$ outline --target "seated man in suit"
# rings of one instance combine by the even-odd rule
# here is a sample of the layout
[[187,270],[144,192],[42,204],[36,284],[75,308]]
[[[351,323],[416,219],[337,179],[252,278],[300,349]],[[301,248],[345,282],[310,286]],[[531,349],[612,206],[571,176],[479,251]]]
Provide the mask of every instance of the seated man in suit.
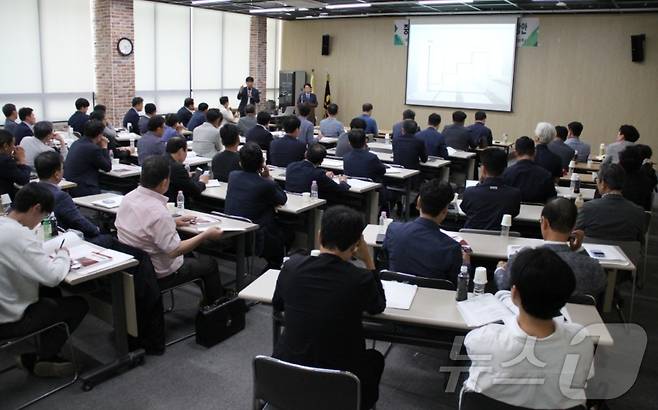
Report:
[[[606,274],[598,261],[590,257],[586,251],[581,248],[580,243],[572,234],[575,226],[578,210],[571,200],[564,198],[554,198],[545,205],[542,211],[540,225],[542,237],[547,243],[541,247],[552,250],[565,262],[569,265],[575,275],[576,283],[574,294],[587,294],[599,298],[606,285]],[[511,255],[507,263],[500,261],[494,275],[498,289],[510,289],[510,271],[517,255]]]
[[561,177],[563,172],[561,159],[555,154],[548,149],[548,144],[555,138],[556,134],[555,128],[551,123],[541,122],[537,124],[535,131],[535,163],[549,171],[553,178],[557,180]]
[[[360,213],[344,206],[335,206],[328,209],[322,217],[320,233],[321,255],[292,258],[284,265],[278,278],[272,302],[274,310],[285,312],[286,326],[274,349],[275,358],[302,365],[350,371],[359,378],[361,391],[361,409],[371,409],[378,399],[380,378],[384,368],[384,356],[375,349],[366,349],[362,321],[363,313],[375,314],[383,312],[386,306],[385,294],[362,234],[365,224]],[[359,268],[350,262],[353,255],[365,264],[365,269]]]
[[[223,117],[219,110],[214,108],[212,109],[208,109],[205,115],[206,122],[194,128],[193,135],[193,149],[196,154],[203,157],[212,158],[219,152],[221,152],[223,148],[220,137],[219,130],[221,123],[222,125]],[[190,122],[191,122],[195,119],[193,118]]]
[[290,163],[303,160],[306,149],[306,144],[298,140],[300,133],[300,120],[296,117],[288,117],[283,120],[283,125],[286,135],[273,141],[270,146],[270,150],[268,153],[268,157],[272,165],[282,167],[287,167]]
[[70,189],[69,193],[74,197],[100,194],[99,179],[100,170],[107,172],[111,171],[112,165],[108,149],[108,141],[103,135],[103,131],[105,126],[102,122],[95,120],[90,120],[85,124],[83,136],[74,142],[71,146],[65,162],[64,171],[64,178],[77,184],[77,187]]
[[157,115],[152,117],[148,121],[147,130],[142,133],[142,137],[137,141],[138,155],[138,161],[141,166],[147,157],[155,155],[163,155],[165,151],[165,143],[161,140],[164,133],[165,119]]
[[440,114],[433,113],[428,116],[428,127],[424,130],[417,133],[416,137],[424,142],[427,152],[429,156],[437,156],[446,159],[448,158],[447,146],[444,137],[438,130],[441,120]]
[[463,228],[474,229],[499,230],[503,215],[510,214],[513,218],[520,213],[521,193],[519,189],[505,184],[502,176],[507,164],[507,156],[504,150],[493,148],[488,148],[481,153],[480,182],[477,186],[467,188],[463,194],[463,199],[460,205],[461,210],[466,214],[466,221]]
[[273,136],[269,130],[269,124],[272,116],[266,111],[260,111],[256,117],[257,125],[245,133],[245,138],[246,142],[253,142],[259,145],[260,149],[264,151],[269,152],[271,142],[273,141]]
[[284,235],[275,220],[275,210],[277,206],[284,205],[287,201],[287,195],[272,178],[264,161],[262,152],[256,143],[246,143],[240,151],[240,162],[243,170],[233,171],[229,176],[229,183],[226,196],[225,207],[226,213],[247,218],[260,226],[257,238],[256,252],[268,262],[267,268],[279,269],[283,260],[284,252]]
[[415,120],[415,111],[408,109],[403,111],[402,116],[402,120],[394,124],[392,128],[392,133],[391,138],[394,140],[403,134],[403,122],[406,120]]
[[[28,136],[22,139],[20,146],[24,149],[27,162],[33,169],[35,168],[34,161],[37,155],[43,152],[51,151],[53,152],[57,151],[62,157],[66,158],[68,151],[66,143],[60,134],[53,132],[53,123],[46,121],[39,121],[34,126],[34,136]],[[52,141],[56,139],[59,143],[59,148],[54,148]]]
[[[347,153],[352,150],[352,146],[349,139],[349,132],[344,132],[339,135],[335,153],[337,157],[345,157]],[[351,120],[350,125],[350,130],[360,130],[364,131],[364,137],[365,135],[366,122],[360,117],[356,117]],[[365,148],[367,151],[367,146]]]
[[[24,336],[60,322],[67,323],[70,332],[74,331],[83,319],[89,309],[86,301],[80,296],[63,297],[56,287],[63,281],[70,271],[71,261],[66,246],[49,255],[44,251],[41,242],[35,235],[33,229],[40,224],[41,220],[52,212],[54,208],[53,196],[43,183],[29,183],[17,193],[12,209],[7,216],[0,217],[0,303],[0,341]],[[41,334],[34,353],[24,353],[17,359],[20,367],[39,377],[67,377],[73,375],[76,370],[74,364],[57,356],[67,339],[67,334],[61,325],[50,329]]]
[[134,97],[131,102],[131,107],[126,113],[123,118],[122,124],[124,128],[134,133],[139,134],[139,127],[140,113],[144,107],[144,101],[142,97]]
[[34,135],[33,131],[33,127],[36,122],[36,117],[32,108],[26,107],[22,107],[18,112],[18,116],[21,121],[16,127],[13,133],[15,140],[15,145],[19,145],[24,137],[30,136]]
[[179,120],[183,125],[185,127],[187,127],[188,123],[192,117],[195,111],[195,103],[193,98],[187,97],[184,101],[184,105],[178,110],[176,114]]
[[177,195],[179,191],[183,192],[185,199],[185,208],[190,209],[192,201],[199,198],[201,193],[205,190],[209,179],[208,175],[198,175],[195,173],[192,177],[185,167],[184,162],[187,157],[187,143],[185,139],[181,137],[174,137],[167,142],[166,147],[166,154],[169,160],[170,172],[170,178],[169,188],[164,195],[168,197],[169,202],[177,203]]
[[471,135],[471,139],[476,146],[482,148],[489,146],[491,146],[493,142],[493,138],[491,130],[485,125],[487,117],[485,111],[477,111],[475,114],[475,121],[471,126],[466,127]]
[[376,120],[372,117],[373,105],[370,103],[364,103],[362,106],[362,114],[359,118],[364,119],[366,126],[364,130],[366,134],[372,134],[376,138],[379,132]]
[[584,142],[580,138],[581,134],[583,130],[583,124],[577,121],[573,121],[575,122],[570,122],[567,126],[568,130],[567,137],[565,144],[571,148],[578,153],[577,157],[577,161],[582,162],[586,162],[589,158],[591,151],[590,145]]
[[237,125],[239,129],[241,135],[245,135],[246,133],[257,125],[256,112],[256,108],[253,104],[249,104],[244,108],[245,115],[240,117]]
[[368,151],[366,145],[366,138],[363,130],[358,128],[351,130],[348,134],[352,150],[346,153],[343,159],[343,167],[346,175],[363,178],[368,178],[376,182],[381,181],[386,172],[386,167],[376,155]]
[[163,135],[161,139],[164,145],[168,140],[174,137],[183,137],[182,132],[184,128],[183,124],[181,123],[177,114],[167,114],[165,117],[165,122]]
[[[593,338],[583,336],[583,326],[555,318],[575,289],[576,280],[569,266],[551,250],[542,247],[537,249],[525,249],[518,254],[511,270],[511,292],[507,296],[518,310],[517,314],[504,319],[503,324],[493,323],[470,331],[463,342],[471,361],[468,379],[464,382],[463,391],[476,392],[505,404],[525,408],[569,409],[579,407],[585,408],[585,389],[587,380],[592,376],[594,348]],[[575,359],[568,366],[569,358]]]
[[297,117],[300,122],[300,127],[299,136],[296,138],[307,146],[308,146],[316,142],[314,135],[314,126],[312,122],[308,120],[308,116],[310,112],[310,107],[306,104],[300,104],[297,108],[298,115]]
[[580,208],[576,224],[576,229],[583,230],[586,236],[592,238],[617,241],[639,241],[643,246],[645,239],[645,216],[644,211],[641,207],[626,199],[621,195],[625,183],[626,173],[620,164],[603,164],[598,174],[597,185],[597,190],[601,194],[601,198],[588,201]]
[[220,136],[225,150],[213,156],[211,167],[214,178],[222,182],[228,182],[229,176],[232,171],[240,170],[240,157],[238,152],[238,148],[240,143],[238,127],[232,124],[227,124],[220,129]]
[[12,200],[17,190],[17,186],[23,186],[30,182],[31,167],[27,163],[25,152],[20,146],[15,146],[14,141],[14,136],[6,130],[0,130],[0,195],[9,194]]
[[344,132],[344,128],[342,123],[336,118],[338,111],[338,105],[332,103],[327,106],[327,118],[321,119],[319,127],[321,137],[333,137],[337,138]]
[[106,248],[112,248],[112,236],[108,234],[103,234],[98,226],[82,215],[69,194],[65,191],[60,189],[58,185],[63,178],[63,163],[59,154],[53,151],[47,151],[38,155],[35,160],[35,168],[39,178],[54,196],[54,212],[58,226],[64,229],[73,229],[83,233],[85,240]]
[[405,120],[403,123],[403,134],[397,138],[393,140],[393,157],[394,163],[398,164],[410,169],[420,169],[420,163],[428,161],[428,157],[424,141],[416,137],[415,135],[418,129],[418,126],[416,122],[412,120]]
[[144,108],[145,115],[140,116],[138,123],[139,135],[143,135],[149,130],[148,128],[149,120],[157,115],[157,109],[155,104],[151,103],[147,103]]
[[556,133],[556,137],[548,145],[548,149],[553,153],[559,157],[562,165],[563,173],[569,170],[569,164],[574,158],[575,153],[574,149],[565,143],[569,132],[566,127],[562,126],[555,126]]
[[503,180],[506,185],[515,187],[520,190],[522,202],[533,203],[544,203],[549,199],[557,196],[553,178],[548,171],[534,162],[535,150],[535,144],[529,137],[523,136],[516,140],[515,147],[517,162],[513,165],[505,170],[503,174]]
[[[606,148],[606,152],[605,163],[619,163],[619,153],[621,152],[629,146],[633,145],[640,139],[640,135],[637,129],[632,125],[625,125],[620,126],[616,141],[610,144]],[[20,110],[19,115],[20,117]]]
[[160,156],[153,156],[146,159],[142,167],[139,186],[124,197],[118,210],[115,222],[119,241],[124,244],[141,250],[149,255],[161,288],[169,288],[198,278],[202,278],[204,299],[202,305],[211,304],[223,295],[223,291],[216,261],[207,255],[193,254],[194,250],[206,241],[214,241],[220,239],[223,232],[219,227],[212,227],[184,240],[180,239],[176,228],[189,225],[194,218],[187,216],[180,216],[174,219],[166,206],[168,199],[164,194],[169,190],[170,176],[170,159]]
[[295,193],[311,192],[311,187],[314,180],[317,184],[319,197],[325,199],[329,202],[337,202],[342,192],[347,192],[350,188],[345,175],[338,176],[339,183],[335,182],[333,172],[324,170],[319,167],[326,156],[326,148],[317,142],[309,146],[306,152],[306,159],[289,164],[286,169],[286,190]]
[[186,127],[189,131],[193,132],[194,129],[202,124],[207,121],[206,115],[209,108],[208,103],[200,103],[190,119]]
[[641,145],[633,145],[628,147],[619,154],[619,163],[627,174],[622,192],[623,197],[640,206],[646,211],[652,211],[653,193],[656,184],[646,172],[642,170],[642,164],[643,162]]
[[478,144],[473,140],[471,132],[464,125],[467,115],[462,111],[456,111],[452,113],[453,124],[449,125],[444,128],[442,133],[445,139],[447,146],[457,150],[466,151],[476,148]]
[[108,149],[112,151],[114,158],[117,158],[129,164],[132,150],[129,146],[120,146],[117,138],[117,134],[113,127],[110,126],[106,118],[106,112],[104,106],[101,106],[98,110],[94,110],[89,116],[91,120],[96,120],[102,122],[104,125],[103,136],[108,139]]
[[16,120],[18,117],[18,113],[15,105],[10,103],[6,103],[2,108],[3,115],[5,116],[4,130],[8,131],[13,135],[18,124]]
[[457,284],[457,279],[463,260],[463,254],[460,244],[440,231],[440,225],[448,214],[448,206],[454,198],[454,193],[450,184],[437,179],[433,179],[421,185],[417,202],[417,207],[420,211],[420,217],[410,222],[393,222],[388,227],[382,248],[388,253],[389,267],[393,271],[433,278],[450,280],[453,284]]
[[88,100],[84,98],[78,98],[75,102],[76,111],[71,116],[68,121],[68,125],[73,128],[73,131],[82,134],[84,129],[84,124],[89,120],[89,116],[87,114],[90,104]]

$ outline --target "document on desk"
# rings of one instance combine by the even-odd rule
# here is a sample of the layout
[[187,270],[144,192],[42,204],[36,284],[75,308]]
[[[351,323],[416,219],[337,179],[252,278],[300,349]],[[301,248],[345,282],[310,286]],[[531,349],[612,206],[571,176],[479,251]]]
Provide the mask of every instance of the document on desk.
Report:
[[386,298],[386,307],[396,309],[409,310],[417,291],[418,286],[394,281],[381,281],[383,286]]
[[471,297],[463,301],[457,302],[457,307],[468,327],[479,327],[486,324],[500,321],[515,314],[508,309],[502,301],[492,294],[486,293],[483,295]]
[[219,181],[216,179],[210,179],[206,185],[206,188],[220,187],[221,185],[220,181]]
[[447,151],[449,156],[454,156],[456,154],[457,150],[451,147],[447,147]]
[[99,200],[97,200],[90,203],[94,205],[105,208],[110,209],[118,208],[123,200],[123,196],[118,195],[114,196],[113,196]]
[[619,262],[628,262],[628,259],[613,246],[609,245],[597,244],[590,243],[586,243],[582,245],[582,246],[592,258],[596,259],[600,261]]

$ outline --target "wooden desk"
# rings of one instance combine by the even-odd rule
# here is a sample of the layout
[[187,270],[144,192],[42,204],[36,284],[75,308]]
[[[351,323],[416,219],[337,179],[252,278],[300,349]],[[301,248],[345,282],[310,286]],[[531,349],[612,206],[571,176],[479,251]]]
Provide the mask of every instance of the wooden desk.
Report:
[[[594,177],[592,173],[577,173],[580,179],[581,184],[595,185]],[[563,175],[560,179],[560,183],[564,185],[570,185],[571,179],[571,174]]]
[[576,165],[575,169],[576,171],[589,172],[597,172],[600,170],[601,164],[597,162],[591,162],[593,163],[589,164],[586,162],[577,162]]
[[[74,182],[68,181],[64,179],[62,179],[59,183],[58,185],[60,189],[65,190],[77,187],[77,184]],[[39,178],[29,181],[31,182],[40,182]]]
[[[577,196],[570,187],[557,186],[556,189],[558,196],[570,199],[575,199]],[[588,188],[584,188],[580,187],[580,192],[582,195],[584,200],[587,201],[594,199],[596,189]]]
[[[468,332],[471,328],[467,326],[457,308],[455,297],[455,291],[419,287],[409,310],[387,308],[380,314],[371,316],[379,320],[427,328],[435,328]],[[568,313],[574,322],[586,326],[591,325],[590,334],[598,338],[598,344],[605,346],[612,346],[614,341],[594,306],[569,304],[566,305]],[[271,304],[279,273],[279,270],[268,270],[238,294],[241,299]]]

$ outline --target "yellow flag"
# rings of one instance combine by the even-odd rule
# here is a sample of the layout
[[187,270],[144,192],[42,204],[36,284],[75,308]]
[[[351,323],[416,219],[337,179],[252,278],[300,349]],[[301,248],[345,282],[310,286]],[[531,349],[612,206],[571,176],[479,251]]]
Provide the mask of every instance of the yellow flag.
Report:
[[312,69],[309,84],[310,82],[311,87],[313,90],[315,89],[314,84],[314,69]]

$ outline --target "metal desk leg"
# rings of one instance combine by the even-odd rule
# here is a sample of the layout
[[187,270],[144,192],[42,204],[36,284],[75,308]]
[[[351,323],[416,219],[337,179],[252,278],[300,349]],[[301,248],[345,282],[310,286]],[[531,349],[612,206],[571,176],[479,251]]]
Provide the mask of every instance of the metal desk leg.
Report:
[[243,283],[243,279],[245,275],[246,267],[246,254],[245,250],[246,244],[245,234],[239,234],[236,238],[236,283],[235,281],[236,288],[236,292],[242,291]]
[[80,377],[83,383],[83,390],[88,391],[98,384],[135,366],[143,363],[145,352],[142,348],[129,353],[127,334],[127,325],[126,318],[125,297],[123,285],[123,271],[118,271],[111,274],[112,292],[112,307],[113,323],[115,339],[115,346],[117,357],[113,362],[103,365],[95,369]]
[[450,172],[450,168],[447,166],[443,166],[445,167],[440,168],[440,176],[441,180],[445,182],[449,182]]
[[475,157],[468,159],[467,179],[472,180],[474,179],[475,169]]
[[318,249],[319,245],[317,235],[317,226],[319,226],[320,216],[320,212],[319,208],[315,208],[307,213],[307,238],[307,246],[309,250],[314,249]]
[[611,311],[613,302],[614,292],[616,284],[617,274],[617,269],[607,269],[607,283],[604,295],[603,310],[606,313]]
[[405,220],[409,220],[410,216],[410,212],[411,190],[411,186],[412,178],[407,178],[405,182],[405,190],[406,202],[404,212],[404,218]]
[[378,190],[372,190],[367,193],[366,200],[366,219],[367,223],[372,224],[378,224],[379,194]]

